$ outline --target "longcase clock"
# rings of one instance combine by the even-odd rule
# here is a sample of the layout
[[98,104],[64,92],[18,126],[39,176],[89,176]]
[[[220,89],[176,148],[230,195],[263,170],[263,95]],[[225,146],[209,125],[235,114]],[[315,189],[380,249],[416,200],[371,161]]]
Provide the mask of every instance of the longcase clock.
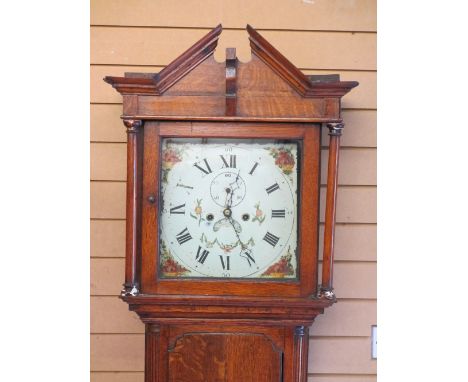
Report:
[[[251,62],[242,63],[237,60],[235,49],[227,48],[225,62],[217,63],[212,56],[222,29],[219,25],[159,73],[126,73],[124,77],[105,77],[106,81],[123,95],[123,120],[128,132],[127,174],[126,267],[122,298],[146,325],[145,382],[271,382],[305,382],[307,378],[308,328],[322,311],[336,301],[332,285],[333,251],[339,143],[343,125],[340,113],[340,99],[359,83],[340,81],[338,75],[306,76],[251,27],[247,26],[252,54]],[[325,214],[324,247],[320,278],[318,255],[320,174],[320,147],[322,124],[330,134]]]

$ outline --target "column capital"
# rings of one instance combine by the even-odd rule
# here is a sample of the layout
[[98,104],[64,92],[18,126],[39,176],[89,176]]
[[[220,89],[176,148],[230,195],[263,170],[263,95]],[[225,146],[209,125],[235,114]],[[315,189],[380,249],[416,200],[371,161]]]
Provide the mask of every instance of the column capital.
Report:
[[295,329],[295,336],[304,337],[306,333],[306,330],[304,326],[296,326]]
[[326,125],[329,130],[329,135],[332,136],[340,136],[342,135],[342,131],[344,127],[344,123],[340,122],[338,123],[327,123]]
[[146,327],[146,332],[149,333],[154,333],[159,334],[161,330],[160,325],[158,324],[147,324]]
[[128,134],[133,133],[137,133],[143,124],[142,120],[128,119],[124,119],[123,122],[127,129],[127,132]]

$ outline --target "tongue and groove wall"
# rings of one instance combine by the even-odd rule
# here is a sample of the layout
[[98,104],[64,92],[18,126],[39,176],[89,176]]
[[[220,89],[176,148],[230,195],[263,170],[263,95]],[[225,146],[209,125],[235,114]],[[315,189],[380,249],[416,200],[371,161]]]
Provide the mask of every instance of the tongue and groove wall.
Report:
[[[376,323],[376,0],[207,0],[164,1],[146,0],[91,0],[91,283],[91,382],[143,382],[144,354],[144,326],[118,297],[124,275],[126,134],[121,119],[121,96],[101,79],[106,75],[122,75],[126,71],[157,72],[215,26],[222,22],[223,30],[215,56],[218,61],[224,61],[225,47],[236,47],[240,60],[248,61],[250,53],[245,26],[249,22],[290,60],[307,74],[339,73],[342,80],[357,80],[361,84],[343,99],[343,115],[346,125],[342,139],[337,212],[335,286],[339,302],[317,319],[310,332],[309,382],[376,382],[376,361],[370,358],[370,326]],[[326,158],[327,137],[324,133],[322,156]],[[326,177],[326,161],[322,162],[322,185]]]

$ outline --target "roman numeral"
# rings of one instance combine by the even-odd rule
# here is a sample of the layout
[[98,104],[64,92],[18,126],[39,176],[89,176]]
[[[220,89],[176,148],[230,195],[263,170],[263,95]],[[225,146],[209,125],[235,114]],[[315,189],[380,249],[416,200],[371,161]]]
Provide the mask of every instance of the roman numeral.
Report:
[[255,162],[254,166],[252,168],[249,173],[251,175],[253,175],[253,173],[257,167],[259,163],[257,162]]
[[252,263],[255,263],[255,261],[251,253],[251,250],[247,249],[247,250],[241,252],[240,256],[245,258],[250,266],[252,266]]
[[209,253],[210,252],[204,249],[203,249],[199,246],[197,251],[196,258],[196,259],[199,263],[204,264],[205,261]]
[[186,228],[180,232],[176,235],[176,238],[179,244],[181,245],[188,241],[192,239],[192,237],[188,231],[188,229]]
[[272,210],[272,218],[285,218],[285,210],[283,209],[281,210]]
[[225,256],[219,255],[221,263],[223,270],[230,270],[230,256]]
[[275,191],[279,189],[279,185],[276,183],[270,186],[271,187],[266,188],[267,193],[270,194]]
[[264,240],[268,243],[274,247],[275,247],[279,240],[279,237],[275,236],[276,235],[269,233],[271,232],[267,232],[263,239]]
[[220,156],[223,162],[223,168],[236,168],[236,155],[230,155],[229,164],[228,163],[224,157],[225,156],[221,155]]
[[201,166],[197,163],[194,164],[194,166],[204,173],[207,174],[211,173],[212,171],[212,170],[209,165],[207,160],[206,158],[202,160],[205,164],[204,167]]
[[185,214],[185,209],[181,209],[184,207],[185,207],[185,203],[171,208],[170,209],[170,214]]

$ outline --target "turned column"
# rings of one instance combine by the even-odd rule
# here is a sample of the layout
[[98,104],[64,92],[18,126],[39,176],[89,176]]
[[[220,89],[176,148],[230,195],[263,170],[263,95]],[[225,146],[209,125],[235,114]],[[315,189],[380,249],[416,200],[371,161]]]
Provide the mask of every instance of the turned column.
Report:
[[294,366],[295,364],[294,373],[294,382],[307,382],[308,346],[308,327],[304,326],[296,326],[294,330]]
[[322,281],[319,296],[329,299],[334,299],[335,297],[333,290],[333,273],[334,251],[334,242],[336,211],[336,202],[338,178],[338,167],[339,157],[340,139],[344,125],[343,123],[327,123],[330,139],[329,146],[327,182],[326,201],[324,237],[323,258],[322,269]]
[[142,138],[141,128],[143,124],[141,120],[127,119],[123,121],[127,129],[127,178],[126,201],[126,251],[125,274],[125,280],[124,287],[122,291],[122,296],[136,296],[139,292],[139,266],[138,262],[139,240],[139,221],[140,217],[141,175],[141,152],[140,148],[142,144],[141,140]]

